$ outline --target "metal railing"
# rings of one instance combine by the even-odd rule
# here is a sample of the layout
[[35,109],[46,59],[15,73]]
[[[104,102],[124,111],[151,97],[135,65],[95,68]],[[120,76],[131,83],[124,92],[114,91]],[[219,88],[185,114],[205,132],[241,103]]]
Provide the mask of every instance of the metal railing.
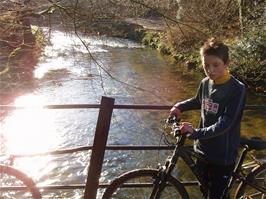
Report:
[[[57,105],[48,105],[42,106],[42,108],[51,109],[78,109],[99,108],[99,112],[96,127],[93,144],[92,146],[85,146],[58,150],[41,153],[22,155],[13,155],[14,158],[25,157],[41,156],[48,155],[55,155],[69,153],[75,153],[73,152],[92,150],[91,155],[89,167],[87,176],[86,185],[82,184],[62,185],[54,185],[38,186],[38,188],[43,189],[49,189],[53,190],[62,189],[85,189],[84,195],[84,199],[95,199],[96,197],[98,188],[103,188],[109,185],[106,183],[99,183],[100,176],[103,162],[104,158],[105,150],[167,150],[172,149],[175,147],[167,146],[141,145],[140,146],[112,145],[106,146],[107,141],[109,132],[110,125],[113,109],[135,109],[164,110],[168,110],[173,106],[165,105],[118,105],[114,104],[115,99],[107,97],[102,97],[100,104],[79,104]],[[245,110],[251,109],[260,110],[266,110],[266,105],[246,105]],[[26,107],[20,106],[0,105],[0,109],[22,109]],[[184,182],[185,186],[198,184],[195,182]],[[16,187],[16,189],[21,189],[21,187]],[[6,187],[7,189],[11,187]]]

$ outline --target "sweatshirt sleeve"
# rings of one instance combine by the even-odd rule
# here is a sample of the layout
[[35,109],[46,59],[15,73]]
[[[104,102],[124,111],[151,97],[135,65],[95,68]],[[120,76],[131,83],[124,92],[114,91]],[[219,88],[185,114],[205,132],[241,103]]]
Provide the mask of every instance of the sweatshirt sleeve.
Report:
[[180,102],[176,104],[175,103],[175,107],[179,108],[181,112],[187,111],[189,110],[193,110],[200,109],[201,107],[201,99],[200,99],[201,97],[202,83],[201,83],[197,91],[197,92],[196,96],[193,97],[187,100]]
[[241,121],[242,112],[244,107],[245,101],[245,88],[241,88],[239,92],[234,93],[234,95],[228,103],[224,110],[224,113],[219,117],[217,122],[210,126],[202,128],[195,129],[195,131],[188,137],[191,139],[208,139],[222,134],[226,132],[236,124],[240,119]]

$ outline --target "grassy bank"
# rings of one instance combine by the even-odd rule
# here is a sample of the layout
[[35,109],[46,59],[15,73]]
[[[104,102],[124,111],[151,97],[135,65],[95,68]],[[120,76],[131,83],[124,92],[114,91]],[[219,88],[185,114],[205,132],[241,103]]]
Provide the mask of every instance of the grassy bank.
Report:
[[[252,92],[262,94],[266,94],[266,57],[265,53],[266,51],[265,42],[266,40],[264,36],[248,35],[240,39],[236,37],[223,40],[230,47],[231,57],[231,66],[230,70],[232,74],[242,81]],[[202,44],[205,40],[191,41],[183,41],[177,44],[173,42],[173,38],[166,32],[147,31],[142,39],[142,43],[147,46],[159,50],[163,54],[171,57],[174,62],[179,63],[183,63],[188,70],[197,70],[202,73],[201,62],[199,54],[199,49]]]

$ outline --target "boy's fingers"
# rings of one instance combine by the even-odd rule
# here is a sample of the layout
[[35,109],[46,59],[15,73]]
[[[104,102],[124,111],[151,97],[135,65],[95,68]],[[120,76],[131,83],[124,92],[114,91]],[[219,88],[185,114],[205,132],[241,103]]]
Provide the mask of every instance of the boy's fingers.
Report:
[[184,134],[188,133],[192,133],[193,132],[193,128],[191,123],[187,122],[183,122],[181,125],[180,129],[181,131],[181,133],[186,133]]
[[192,124],[188,122],[182,122],[182,124],[180,125],[185,126],[192,126]]

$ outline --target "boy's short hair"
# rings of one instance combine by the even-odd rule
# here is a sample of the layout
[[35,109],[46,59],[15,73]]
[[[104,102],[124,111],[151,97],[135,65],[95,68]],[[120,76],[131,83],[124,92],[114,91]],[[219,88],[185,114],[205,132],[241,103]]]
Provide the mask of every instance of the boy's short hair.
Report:
[[228,46],[223,43],[224,42],[219,41],[214,38],[212,38],[205,42],[204,44],[200,49],[200,54],[201,56],[212,55],[216,56],[223,60],[224,63],[227,63],[229,60],[229,50]]

